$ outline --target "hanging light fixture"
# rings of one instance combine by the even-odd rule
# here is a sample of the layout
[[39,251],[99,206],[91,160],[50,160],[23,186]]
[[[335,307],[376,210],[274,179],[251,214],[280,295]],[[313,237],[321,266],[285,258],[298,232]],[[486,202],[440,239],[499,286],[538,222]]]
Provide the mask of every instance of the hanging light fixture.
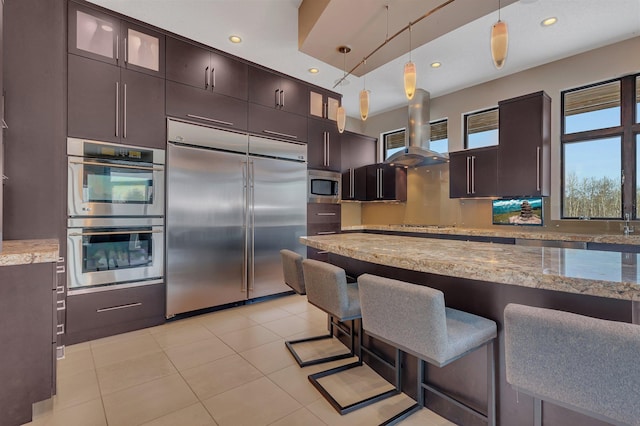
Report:
[[[360,112],[361,118],[364,122],[367,119],[369,110],[369,91],[366,90],[366,69],[365,67],[363,75],[363,90],[361,90],[359,98],[360,102]],[[366,60],[363,60],[363,65],[366,67]]]
[[[337,126],[339,133],[343,133],[345,129],[346,123],[346,113],[344,108],[341,103],[337,110],[337,116],[336,120],[337,122]],[[338,49],[339,52],[343,53],[343,75],[342,79],[339,84],[343,84],[343,82],[346,77],[346,54],[350,52],[351,48],[347,46],[340,46]],[[341,92],[342,95],[342,89]]]
[[405,94],[410,101],[414,95],[416,87],[416,68],[415,64],[411,60],[411,40],[412,26],[413,25],[409,24],[409,62],[406,63],[404,67],[404,82]]
[[492,26],[491,35],[491,53],[494,64],[497,69],[501,69],[505,62],[507,56],[508,46],[508,29],[507,24],[500,19],[500,0],[498,0],[499,4],[498,14],[499,13],[498,21]]

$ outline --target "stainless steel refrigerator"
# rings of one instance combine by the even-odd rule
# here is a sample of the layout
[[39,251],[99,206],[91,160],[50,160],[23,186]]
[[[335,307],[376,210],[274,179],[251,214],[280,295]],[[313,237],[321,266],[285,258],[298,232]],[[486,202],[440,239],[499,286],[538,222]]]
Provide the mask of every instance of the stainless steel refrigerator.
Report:
[[221,130],[184,122],[168,120],[166,233],[167,237],[167,316],[284,292],[291,289],[284,284],[279,249],[286,248],[305,254],[305,248],[297,240],[306,233],[306,145],[290,143]]

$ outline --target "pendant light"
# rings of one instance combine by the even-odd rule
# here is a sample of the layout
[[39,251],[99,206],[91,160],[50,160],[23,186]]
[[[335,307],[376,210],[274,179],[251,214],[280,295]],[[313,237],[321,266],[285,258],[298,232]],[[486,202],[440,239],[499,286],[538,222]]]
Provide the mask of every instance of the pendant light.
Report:
[[414,95],[416,87],[416,68],[415,64],[411,60],[411,37],[412,27],[409,23],[409,62],[406,63],[404,67],[404,82],[405,94],[410,101]]
[[[346,123],[346,113],[341,103],[337,110],[337,126],[339,133],[343,133],[345,129]],[[343,77],[340,84],[342,84],[346,76],[346,54],[350,52],[351,48],[347,46],[340,46],[338,49],[339,52],[343,53]]]
[[[363,90],[360,91],[359,99],[360,101],[360,113],[362,121],[366,121],[368,116],[369,108],[369,91],[366,90],[366,69],[365,67],[363,77]],[[366,59],[363,60],[363,64],[366,68]]]
[[499,14],[498,21],[492,26],[491,35],[491,53],[494,64],[497,69],[501,69],[505,62],[507,56],[508,46],[508,29],[507,24],[500,19],[500,0],[498,0],[499,4],[499,8],[498,10]]

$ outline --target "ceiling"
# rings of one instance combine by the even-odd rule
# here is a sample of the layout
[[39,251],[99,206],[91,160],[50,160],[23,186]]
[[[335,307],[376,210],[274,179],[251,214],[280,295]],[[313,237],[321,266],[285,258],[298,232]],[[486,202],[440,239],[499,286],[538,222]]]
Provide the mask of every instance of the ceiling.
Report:
[[[388,33],[389,37],[446,0],[89,0],[94,3],[311,83],[343,94],[343,102],[348,116],[359,117],[358,92],[365,86],[371,92],[370,116],[406,105],[402,74],[404,63],[409,60],[408,30],[385,46],[347,78],[347,83],[334,87],[343,74],[343,69],[350,70],[384,41]],[[509,51],[505,66],[498,71],[493,65],[490,53],[490,28],[498,19],[497,0],[456,0],[412,26],[411,57],[417,68],[417,85],[436,97],[599,47],[640,35],[640,0],[501,0],[501,18],[509,26]],[[539,22],[552,15],[559,19],[555,25],[545,28]],[[240,35],[244,42],[234,45],[227,40],[230,34]],[[353,51],[345,56],[335,50],[341,45],[349,45]],[[435,60],[443,65],[436,69],[429,67]],[[321,70],[316,75],[308,72],[312,66]]]

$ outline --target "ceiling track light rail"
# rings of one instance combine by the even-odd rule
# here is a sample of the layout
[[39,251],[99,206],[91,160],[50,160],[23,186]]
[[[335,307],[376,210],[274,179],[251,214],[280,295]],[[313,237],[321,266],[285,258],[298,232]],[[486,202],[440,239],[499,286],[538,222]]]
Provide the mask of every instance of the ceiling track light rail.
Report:
[[448,0],[432,9],[414,21],[411,22],[402,28],[390,37],[389,37],[381,44],[370,53],[366,56],[347,73],[345,73],[343,77],[335,83],[333,87],[334,89],[341,84],[344,79],[350,75],[367,60],[381,49],[391,41],[417,23],[428,17],[450,4],[456,0]]

